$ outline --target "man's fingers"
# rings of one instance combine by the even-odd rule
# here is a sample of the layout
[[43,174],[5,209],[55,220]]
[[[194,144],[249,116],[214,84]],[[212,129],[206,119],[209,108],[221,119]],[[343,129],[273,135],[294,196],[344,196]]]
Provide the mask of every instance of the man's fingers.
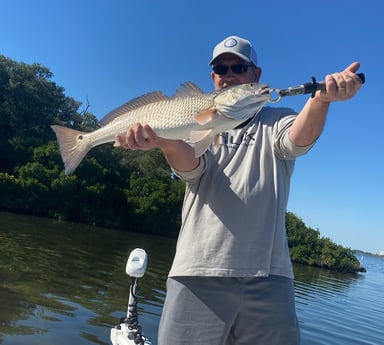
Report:
[[115,136],[115,146],[119,146],[127,149],[140,150],[149,150],[157,147],[158,142],[159,138],[153,130],[152,130],[150,126],[146,125],[137,124],[126,131],[125,135],[121,135],[119,134]]
[[354,62],[347,67],[344,71],[345,72],[349,72],[356,73],[360,67],[360,63],[356,61],[357,62]]

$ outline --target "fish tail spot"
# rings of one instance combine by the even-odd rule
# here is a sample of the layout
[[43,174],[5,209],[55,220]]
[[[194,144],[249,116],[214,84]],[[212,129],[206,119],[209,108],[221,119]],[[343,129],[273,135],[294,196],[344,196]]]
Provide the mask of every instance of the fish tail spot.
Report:
[[83,139],[85,133],[80,131],[61,126],[53,125],[51,127],[55,133],[58,141],[60,153],[64,164],[66,174],[69,174],[75,170],[85,156],[89,149]]

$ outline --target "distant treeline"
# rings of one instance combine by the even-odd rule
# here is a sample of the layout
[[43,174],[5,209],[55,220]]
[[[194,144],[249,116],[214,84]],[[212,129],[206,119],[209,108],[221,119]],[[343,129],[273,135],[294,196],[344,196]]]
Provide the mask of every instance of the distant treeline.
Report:
[[[157,150],[147,152],[129,151],[115,148],[111,145],[102,145],[90,151],[73,174],[65,175],[55,136],[50,126],[56,124],[83,131],[91,131],[99,128],[99,120],[86,110],[81,110],[81,103],[65,95],[64,88],[51,81],[53,75],[49,69],[37,63],[30,65],[14,61],[0,54],[0,210],[33,215],[58,218],[65,220],[132,231],[156,234],[173,237],[177,236],[180,223],[180,213],[184,192],[184,184],[173,175],[162,154]],[[291,213],[287,213],[286,223],[290,248],[293,261],[316,266],[352,272],[356,272],[360,266],[352,251],[335,244],[329,239],[320,238],[319,231],[307,228],[301,220]]]

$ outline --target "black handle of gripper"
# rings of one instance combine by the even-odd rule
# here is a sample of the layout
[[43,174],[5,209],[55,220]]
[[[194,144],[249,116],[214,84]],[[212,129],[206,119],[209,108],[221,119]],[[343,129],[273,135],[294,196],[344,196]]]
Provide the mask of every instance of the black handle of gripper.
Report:
[[[325,85],[325,81],[322,81],[317,83],[314,77],[312,77],[312,81],[313,82],[304,84],[305,94],[310,93],[312,94],[311,97],[314,97],[316,91],[319,90],[325,90],[326,86]],[[356,75],[358,76],[362,83],[363,85],[365,82],[365,77],[364,73],[357,73]],[[308,91],[307,89],[308,87]]]

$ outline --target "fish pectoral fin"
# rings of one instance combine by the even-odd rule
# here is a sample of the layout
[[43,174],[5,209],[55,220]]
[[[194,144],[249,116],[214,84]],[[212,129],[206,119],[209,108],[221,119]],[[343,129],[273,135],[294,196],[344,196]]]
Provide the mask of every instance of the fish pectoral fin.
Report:
[[204,125],[212,121],[213,121],[214,118],[216,114],[216,110],[214,108],[210,108],[205,110],[194,115],[194,119],[201,125]]
[[216,136],[216,133],[211,129],[206,129],[208,130],[192,131],[191,132],[190,137],[190,141],[193,145],[193,146],[195,153],[195,157],[200,157],[209,147],[214,140]]

